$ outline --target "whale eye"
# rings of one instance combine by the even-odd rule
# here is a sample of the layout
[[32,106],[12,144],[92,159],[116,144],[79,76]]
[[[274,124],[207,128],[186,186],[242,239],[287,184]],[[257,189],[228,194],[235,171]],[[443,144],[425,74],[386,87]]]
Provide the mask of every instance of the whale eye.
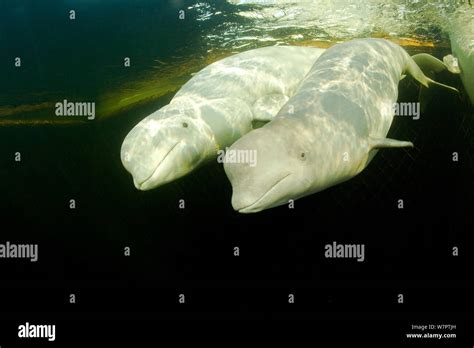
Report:
[[299,159],[303,161],[306,160],[307,154],[305,152],[301,152],[299,156]]
[[184,122],[182,124],[183,128],[187,128],[188,127],[188,123]]

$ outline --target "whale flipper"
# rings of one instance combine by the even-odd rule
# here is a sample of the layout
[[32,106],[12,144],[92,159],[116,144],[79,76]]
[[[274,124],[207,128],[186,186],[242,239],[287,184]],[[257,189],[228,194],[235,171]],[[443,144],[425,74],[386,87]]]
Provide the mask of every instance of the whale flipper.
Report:
[[376,138],[370,137],[369,140],[369,145],[370,149],[392,148],[414,147],[413,143],[409,141],[405,141],[397,140],[389,138]]

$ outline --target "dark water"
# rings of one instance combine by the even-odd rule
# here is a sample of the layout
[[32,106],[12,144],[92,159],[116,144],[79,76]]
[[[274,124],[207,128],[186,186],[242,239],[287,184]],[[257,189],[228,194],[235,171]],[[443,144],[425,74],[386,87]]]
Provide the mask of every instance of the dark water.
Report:
[[[147,192],[137,191],[120,161],[120,146],[125,136],[138,121],[171,100],[173,93],[126,110],[111,118],[72,125],[29,126],[0,124],[0,210],[2,218],[0,242],[39,243],[39,262],[1,261],[0,311],[23,321],[28,312],[57,310],[64,318],[71,309],[65,302],[70,291],[79,294],[78,312],[109,310],[126,312],[144,311],[180,313],[174,300],[179,291],[190,295],[190,313],[237,311],[233,318],[261,312],[285,313],[290,310],[282,304],[290,290],[300,295],[296,312],[330,316],[347,311],[375,311],[379,314],[405,319],[393,302],[393,296],[403,289],[410,299],[405,306],[410,311],[430,311],[435,304],[438,311],[473,311],[472,292],[474,173],[473,115],[464,97],[435,90],[431,104],[419,120],[397,117],[388,136],[415,142],[414,150],[382,150],[359,176],[343,184],[297,201],[293,210],[282,207],[247,216],[234,212],[230,204],[231,187],[220,164],[211,164],[169,185]],[[149,71],[154,59],[171,60],[173,56],[205,55],[209,48],[201,35],[215,21],[196,22],[199,12],[187,11],[193,21],[178,21],[176,12],[192,2],[116,1],[53,2],[0,1],[0,54],[1,68],[0,105],[23,105],[64,98],[94,100],[101,94]],[[324,259],[324,245],[333,242],[366,244],[366,262]],[[418,90],[414,82],[402,81],[399,101],[417,101]],[[459,79],[445,74],[439,77],[442,81],[462,89]],[[9,65],[18,54],[26,66],[20,71]],[[72,6],[76,9],[77,20],[72,24],[65,15]],[[121,67],[123,56],[131,56],[133,64],[128,70]],[[215,2],[213,12],[230,8],[228,3]],[[461,248],[459,257],[451,256],[453,246]],[[442,48],[434,53],[440,58],[450,50]],[[405,209],[397,209],[397,199],[404,199]],[[242,249],[239,257],[232,256],[235,245]],[[76,210],[69,209],[69,199],[76,199]],[[178,200],[185,199],[186,209],[178,209]],[[125,246],[131,247],[131,257],[124,257]],[[28,118],[23,113],[3,119]],[[453,151],[459,154],[459,162],[452,162]],[[21,153],[21,162],[14,161],[16,151]]]

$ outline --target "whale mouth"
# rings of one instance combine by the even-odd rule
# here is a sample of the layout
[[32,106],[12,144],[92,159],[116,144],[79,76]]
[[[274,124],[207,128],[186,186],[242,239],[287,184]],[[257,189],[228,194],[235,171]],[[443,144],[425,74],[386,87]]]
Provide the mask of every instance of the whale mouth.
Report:
[[235,209],[240,213],[251,213],[258,212],[262,210],[262,207],[257,206],[274,191],[281,183],[291,175],[291,173],[289,173],[278,180],[264,193],[256,200],[252,203],[251,204],[244,207],[239,208]]
[[172,146],[162,159],[161,159],[152,172],[149,176],[140,182],[134,181],[136,188],[140,190],[147,190],[147,185],[156,174],[160,168],[161,165],[166,159],[181,142],[181,140],[180,140]]

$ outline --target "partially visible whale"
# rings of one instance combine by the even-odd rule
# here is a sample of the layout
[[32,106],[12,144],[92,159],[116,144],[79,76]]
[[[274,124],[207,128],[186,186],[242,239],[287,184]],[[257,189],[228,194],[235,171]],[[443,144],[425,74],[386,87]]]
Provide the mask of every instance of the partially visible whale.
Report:
[[461,8],[458,12],[454,14],[450,23],[449,34],[453,55],[449,55],[443,58],[446,64],[447,64],[451,72],[459,73],[462,81],[472,105],[474,105],[474,8],[465,6]]
[[219,150],[228,147],[236,140],[263,122],[271,120],[285,103],[296,91],[303,78],[324,49],[304,47],[274,46],[251,50],[223,59],[208,66],[199,72],[180,89],[169,104],[151,114],[135,126],[126,137],[121,147],[121,159],[124,166],[133,176],[135,187],[140,190],[149,190],[184,176],[208,160],[215,159]]
[[[366,167],[380,148],[395,147],[413,147],[411,142],[386,138],[394,116],[393,104],[397,101],[399,80],[407,73],[426,87],[435,84],[455,90],[451,87],[439,84],[424,75],[420,68],[404,49],[389,41],[381,39],[359,39],[333,46],[321,55],[303,81],[298,91],[282,108],[274,120],[242,137],[229,148],[229,153],[256,153],[256,162],[251,164],[233,161],[224,164],[224,168],[233,188],[232,204],[234,209],[242,213],[251,213],[274,207],[325,189],[354,177]],[[424,54],[421,60],[428,60]]]

